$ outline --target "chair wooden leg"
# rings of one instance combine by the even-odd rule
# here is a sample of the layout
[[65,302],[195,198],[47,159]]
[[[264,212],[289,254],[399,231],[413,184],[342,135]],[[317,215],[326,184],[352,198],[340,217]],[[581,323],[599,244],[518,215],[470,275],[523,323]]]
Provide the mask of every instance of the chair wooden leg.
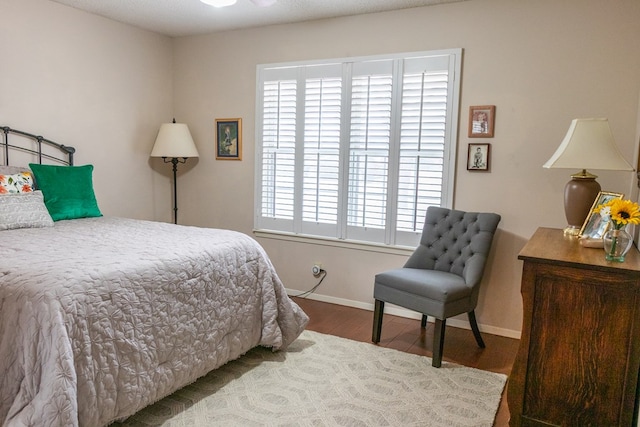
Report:
[[421,320],[421,328],[425,329],[424,328],[426,327],[428,319],[428,316],[424,314],[423,313]]
[[375,300],[375,305],[373,323],[372,340],[375,344],[380,342],[383,316],[384,308],[384,301]]
[[434,337],[433,344],[433,349],[432,366],[437,368],[441,367],[443,348],[445,333],[446,319],[443,320],[436,318],[435,321]]
[[485,344],[483,340],[478,327],[474,310],[468,312],[468,316],[470,324],[472,330],[477,343],[480,348],[485,348]]

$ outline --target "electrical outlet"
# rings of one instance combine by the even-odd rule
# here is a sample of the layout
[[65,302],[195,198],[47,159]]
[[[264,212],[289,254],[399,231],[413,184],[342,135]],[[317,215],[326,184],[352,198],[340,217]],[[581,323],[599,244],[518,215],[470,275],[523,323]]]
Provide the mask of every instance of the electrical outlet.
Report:
[[312,274],[317,277],[318,276],[321,274],[322,270],[322,264],[317,262],[312,266]]

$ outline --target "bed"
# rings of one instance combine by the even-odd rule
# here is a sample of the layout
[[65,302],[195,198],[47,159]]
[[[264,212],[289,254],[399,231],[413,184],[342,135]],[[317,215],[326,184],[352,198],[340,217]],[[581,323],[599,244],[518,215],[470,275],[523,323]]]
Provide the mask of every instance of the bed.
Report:
[[[231,360],[239,357],[255,346],[265,346],[277,350],[285,349],[305,328],[309,318],[286,294],[284,287],[264,250],[252,237],[237,232],[105,216],[99,213],[68,219],[41,218],[42,202],[49,213],[46,186],[40,187],[40,176],[36,173],[32,191],[16,192],[28,183],[18,183],[15,194],[0,194],[0,229],[12,211],[7,206],[29,193],[44,193],[31,200],[41,211],[0,230],[0,405],[0,424],[6,426],[29,425],[100,426],[124,419]],[[73,149],[4,126],[2,146],[5,167],[0,162],[0,173],[14,177],[27,172],[24,168],[8,168],[8,150],[15,148],[8,140],[9,134],[35,141],[35,148],[20,151],[38,159],[29,169],[36,170],[41,163],[62,161],[61,171],[83,169],[73,165]],[[47,145],[65,153],[63,160],[52,160],[38,145]],[[20,201],[18,210],[29,210]]]

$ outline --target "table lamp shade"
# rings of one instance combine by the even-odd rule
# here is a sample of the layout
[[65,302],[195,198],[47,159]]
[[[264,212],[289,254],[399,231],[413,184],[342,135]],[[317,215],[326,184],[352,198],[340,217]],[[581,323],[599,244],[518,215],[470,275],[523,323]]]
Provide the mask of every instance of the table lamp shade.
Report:
[[621,154],[616,145],[607,119],[601,118],[573,119],[566,135],[558,148],[552,156],[542,167],[547,168],[562,168],[577,169],[581,170],[571,176],[572,180],[565,185],[564,200],[565,214],[568,224],[564,234],[577,235],[589,213],[591,208],[601,189],[600,184],[594,180],[598,177],[586,171],[589,169],[633,171],[632,167]]
[[151,153],[151,157],[182,158],[199,157],[198,151],[190,133],[187,125],[182,123],[164,123],[161,126],[153,148]]
[[573,119],[565,137],[556,151],[542,167],[551,168],[589,169],[612,170],[634,170],[631,166],[622,156],[616,145],[607,119],[601,118],[592,118],[588,119]]

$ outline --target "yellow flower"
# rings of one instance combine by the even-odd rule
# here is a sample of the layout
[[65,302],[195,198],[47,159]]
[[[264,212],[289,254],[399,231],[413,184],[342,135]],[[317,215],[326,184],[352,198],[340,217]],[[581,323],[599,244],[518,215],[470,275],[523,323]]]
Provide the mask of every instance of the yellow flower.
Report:
[[616,229],[624,228],[628,224],[640,224],[640,208],[638,204],[629,200],[613,199],[605,203],[600,205],[596,208],[596,212],[600,212],[604,219],[611,220],[611,221]]

